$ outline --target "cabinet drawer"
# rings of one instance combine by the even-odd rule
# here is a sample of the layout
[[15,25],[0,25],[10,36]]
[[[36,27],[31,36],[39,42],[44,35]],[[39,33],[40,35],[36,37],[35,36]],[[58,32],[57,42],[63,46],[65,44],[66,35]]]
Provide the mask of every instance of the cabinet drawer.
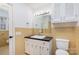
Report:
[[47,47],[49,47],[49,42],[43,41],[42,40],[42,44],[41,42],[42,46]]
[[44,55],[49,55],[50,53],[49,54],[50,51],[48,47],[42,47],[41,50],[41,54]]

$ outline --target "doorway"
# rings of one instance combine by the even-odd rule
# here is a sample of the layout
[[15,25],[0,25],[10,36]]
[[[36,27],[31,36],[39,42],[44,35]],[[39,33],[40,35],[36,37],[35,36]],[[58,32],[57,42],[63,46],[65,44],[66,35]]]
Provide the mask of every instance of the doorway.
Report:
[[[8,39],[9,35],[9,28],[8,23],[9,25],[8,18],[8,11],[2,8],[0,8],[0,55],[10,54],[8,53],[9,51],[9,37]],[[1,6],[0,5],[0,7],[1,7]]]

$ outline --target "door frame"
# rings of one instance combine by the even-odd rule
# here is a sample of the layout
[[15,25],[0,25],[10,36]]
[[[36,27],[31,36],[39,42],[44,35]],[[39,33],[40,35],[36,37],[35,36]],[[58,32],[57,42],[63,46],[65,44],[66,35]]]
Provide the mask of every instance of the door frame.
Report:
[[9,38],[9,54],[11,55],[15,55],[15,27],[13,17],[13,5],[12,4],[8,4],[9,6],[9,14],[10,12],[9,16],[9,20],[10,18],[9,23],[9,36],[14,36],[11,38]]
[[9,36],[13,36],[13,38],[9,38],[9,55],[15,55],[15,27],[13,17],[13,5],[8,3],[0,3],[0,8],[4,9],[4,10],[8,11],[8,17],[9,15],[8,20],[8,26],[9,30],[8,28],[9,32]]

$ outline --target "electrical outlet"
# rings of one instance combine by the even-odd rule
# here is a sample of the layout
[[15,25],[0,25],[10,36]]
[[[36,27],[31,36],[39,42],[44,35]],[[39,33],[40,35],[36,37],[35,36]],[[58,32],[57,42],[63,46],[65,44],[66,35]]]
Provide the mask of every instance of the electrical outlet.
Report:
[[21,35],[23,33],[19,32],[16,32],[16,35]]

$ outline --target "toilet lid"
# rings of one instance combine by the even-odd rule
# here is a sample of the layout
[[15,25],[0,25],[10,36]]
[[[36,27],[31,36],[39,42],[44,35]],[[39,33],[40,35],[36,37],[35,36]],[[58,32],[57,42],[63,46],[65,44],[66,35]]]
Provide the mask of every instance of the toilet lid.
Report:
[[56,55],[69,55],[69,53],[67,51],[59,49],[56,50]]

